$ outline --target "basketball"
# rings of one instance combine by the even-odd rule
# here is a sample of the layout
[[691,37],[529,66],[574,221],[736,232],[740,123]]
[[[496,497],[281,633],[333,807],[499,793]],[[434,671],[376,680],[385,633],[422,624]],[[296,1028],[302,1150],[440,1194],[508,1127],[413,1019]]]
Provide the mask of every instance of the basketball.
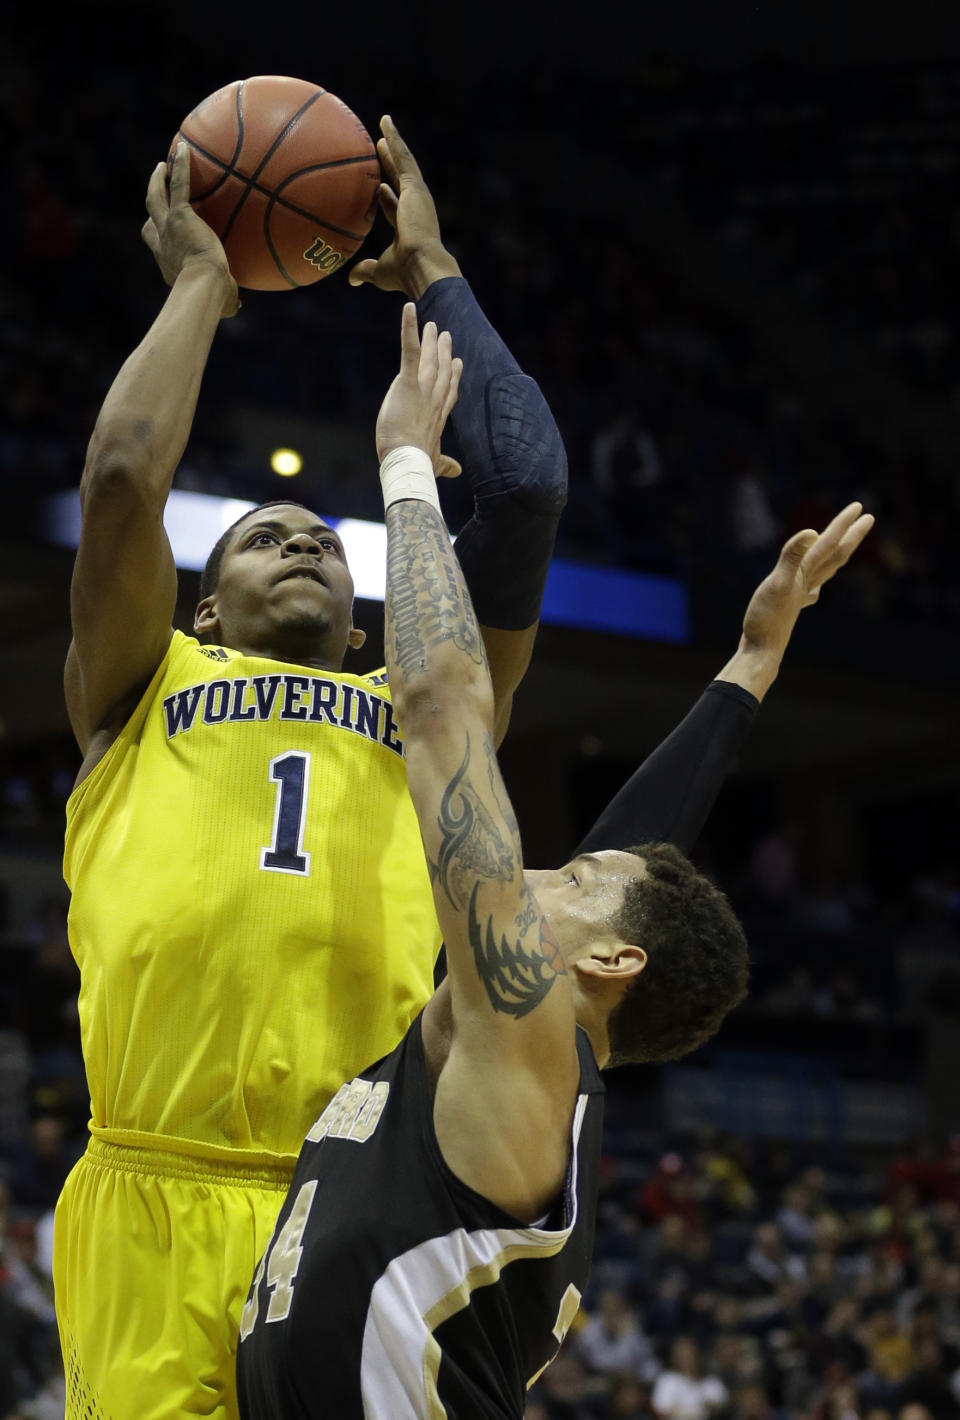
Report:
[[375,147],[361,121],[339,98],[313,83],[287,76],[259,76],[233,82],[209,96],[185,118],[171,146],[171,160],[180,139],[189,144],[191,205],[221,238],[233,276],[241,287],[275,291],[312,284],[338,269],[359,247],[373,224],[381,173]]

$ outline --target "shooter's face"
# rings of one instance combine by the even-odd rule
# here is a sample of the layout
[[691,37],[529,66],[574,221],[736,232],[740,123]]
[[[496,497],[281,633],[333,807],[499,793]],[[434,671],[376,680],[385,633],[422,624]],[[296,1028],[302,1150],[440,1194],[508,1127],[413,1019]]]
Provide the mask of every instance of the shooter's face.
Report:
[[222,560],[216,592],[198,608],[198,629],[204,615],[215,618],[216,630],[210,625],[201,628],[237,650],[312,663],[318,659],[332,668],[339,667],[348,644],[354,644],[358,634],[352,628],[353,584],[339,536],[309,510],[293,505],[281,505],[253,511],[236,529]]

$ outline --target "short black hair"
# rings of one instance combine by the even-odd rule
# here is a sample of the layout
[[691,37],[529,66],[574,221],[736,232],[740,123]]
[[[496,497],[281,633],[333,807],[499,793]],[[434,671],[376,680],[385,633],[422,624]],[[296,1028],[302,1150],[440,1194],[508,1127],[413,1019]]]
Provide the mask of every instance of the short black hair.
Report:
[[218,584],[223,557],[235,529],[244,521],[255,513],[274,506],[294,506],[312,512],[308,506],[291,499],[279,499],[259,504],[245,512],[221,534],[208,556],[201,575],[199,590],[199,600],[203,600],[214,592]]
[[725,895],[674,846],[656,841],[626,850],[645,860],[646,874],[630,881],[612,925],[624,942],[642,946],[648,955],[645,967],[607,1020],[611,1052],[609,1065],[663,1061],[677,1058],[696,1048],[716,1032],[727,1013],[746,995],[748,980],[748,950],[744,932]]

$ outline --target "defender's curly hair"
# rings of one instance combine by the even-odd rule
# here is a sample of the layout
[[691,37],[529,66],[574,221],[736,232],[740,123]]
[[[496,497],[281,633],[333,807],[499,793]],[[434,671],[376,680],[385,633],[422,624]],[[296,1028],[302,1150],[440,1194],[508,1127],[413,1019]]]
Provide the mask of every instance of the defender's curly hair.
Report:
[[626,850],[644,859],[647,874],[630,882],[613,925],[624,942],[644,947],[648,963],[607,1021],[611,1050],[610,1065],[671,1060],[690,1052],[715,1033],[728,1012],[746,995],[748,980],[748,949],[744,932],[725,895],[697,870],[677,848],[667,843],[649,843]]
[[293,506],[312,511],[307,505],[288,499],[278,499],[259,504],[244,513],[222,533],[209,554],[201,575],[199,587],[199,600],[203,600],[214,592],[218,584],[222,560],[233,534],[239,525],[254,514],[274,506]]

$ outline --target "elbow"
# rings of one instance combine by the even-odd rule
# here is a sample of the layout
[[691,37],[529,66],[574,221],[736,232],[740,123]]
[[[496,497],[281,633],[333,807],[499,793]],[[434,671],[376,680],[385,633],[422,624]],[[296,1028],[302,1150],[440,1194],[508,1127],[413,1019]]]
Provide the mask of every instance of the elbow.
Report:
[[408,743],[414,740],[429,740],[449,728],[468,725],[494,732],[494,698],[489,676],[485,673],[475,675],[438,677],[426,674],[409,678],[399,690],[392,687],[394,707],[405,739]]
[[99,437],[95,434],[88,449],[80,485],[81,507],[90,499],[104,497],[114,500],[135,498],[139,502],[151,495],[153,482],[152,473],[153,464],[148,446],[134,437],[113,436]]

